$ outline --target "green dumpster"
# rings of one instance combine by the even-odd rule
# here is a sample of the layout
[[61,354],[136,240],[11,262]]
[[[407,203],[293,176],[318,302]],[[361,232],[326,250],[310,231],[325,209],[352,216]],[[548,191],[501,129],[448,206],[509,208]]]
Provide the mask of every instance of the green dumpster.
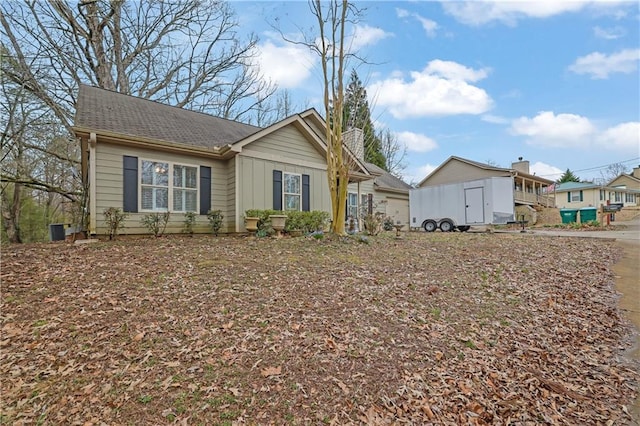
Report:
[[578,210],[576,209],[560,209],[560,214],[562,219],[562,223],[565,224],[576,222],[577,222],[577,216]]
[[597,209],[594,207],[589,207],[585,208],[581,208],[579,212],[580,218],[580,222],[583,223],[589,222],[598,220],[597,219]]

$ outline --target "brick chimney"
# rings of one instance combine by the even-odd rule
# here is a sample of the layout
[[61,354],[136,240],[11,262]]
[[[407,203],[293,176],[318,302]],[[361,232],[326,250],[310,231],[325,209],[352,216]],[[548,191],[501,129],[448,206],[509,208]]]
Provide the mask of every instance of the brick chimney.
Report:
[[637,167],[633,168],[632,175],[634,177],[640,179],[640,165]]
[[523,157],[519,157],[517,162],[513,162],[512,165],[512,169],[521,172],[528,174],[530,174],[530,164],[528,160],[523,160]]
[[364,133],[362,129],[356,128],[352,128],[342,133],[343,142],[349,149],[360,161],[364,161]]

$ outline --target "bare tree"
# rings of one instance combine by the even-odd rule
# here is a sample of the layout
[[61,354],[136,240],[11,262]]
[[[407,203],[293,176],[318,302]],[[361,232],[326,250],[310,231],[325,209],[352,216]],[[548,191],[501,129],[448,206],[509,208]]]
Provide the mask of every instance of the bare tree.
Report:
[[396,135],[389,129],[378,132],[378,137],[381,143],[381,151],[385,158],[387,171],[391,174],[401,179],[403,178],[403,172],[407,166],[406,159],[407,151],[407,147],[399,142]]
[[601,182],[605,185],[612,181],[614,179],[623,174],[629,173],[629,168],[622,163],[616,163],[608,165],[604,170],[600,170],[601,178]]
[[[29,95],[30,108],[34,107],[52,123],[50,134],[40,132],[35,139],[12,136],[10,144],[21,144],[2,151],[15,156],[18,152],[29,164],[45,155],[50,160],[46,171],[41,167],[18,173],[9,173],[3,167],[2,182],[25,186],[42,191],[59,193],[71,200],[83,199],[81,186],[68,187],[69,170],[62,167],[71,164],[77,165],[79,151],[72,130],[76,94],[79,85],[83,83],[208,113],[233,120],[248,119],[258,104],[273,93],[274,88],[262,80],[253,64],[257,40],[254,34],[242,41],[236,31],[238,24],[230,7],[226,2],[193,0],[156,1],[144,0],[133,2],[122,0],[80,0],[75,4],[61,0],[25,0],[20,2],[0,2],[1,57],[0,68],[3,87],[18,88]],[[66,176],[57,175],[51,171],[56,168],[68,171]],[[58,167],[54,167],[53,160],[59,161]],[[66,131],[62,136],[59,132],[60,128]]]
[[276,91],[271,97],[262,101],[256,105],[256,110],[252,118],[248,122],[248,124],[254,124],[259,127],[266,127],[298,112],[309,107],[308,104],[300,106],[293,101],[291,94],[287,89]]

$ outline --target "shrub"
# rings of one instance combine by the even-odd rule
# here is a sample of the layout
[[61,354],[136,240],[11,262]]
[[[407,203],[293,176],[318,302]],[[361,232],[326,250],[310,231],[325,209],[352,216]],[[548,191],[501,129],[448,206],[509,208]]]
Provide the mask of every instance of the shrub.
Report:
[[367,214],[363,216],[364,227],[368,235],[375,236],[381,231],[384,218],[384,214],[380,212],[375,212],[372,214]]
[[120,208],[110,207],[102,211],[105,218],[109,233],[109,240],[115,240],[119,230],[124,227],[124,221],[128,216],[128,214],[123,212]]
[[146,215],[142,217],[141,222],[148,230],[151,233],[156,237],[162,236],[165,230],[170,217],[170,212],[164,212],[162,213],[151,213]]
[[320,211],[290,211],[286,212],[287,216],[287,219],[285,227],[285,231],[289,232],[293,230],[299,230],[305,233],[310,233],[323,230],[330,218],[328,212]]
[[183,232],[191,235],[194,231],[193,232],[193,227],[196,221],[197,216],[195,212],[185,212],[184,215],[185,219],[184,220]]
[[209,210],[207,213],[207,218],[208,218],[211,230],[214,235],[217,236],[222,226],[223,222],[224,215],[223,215],[221,210]]
[[388,216],[386,217],[385,217],[382,225],[384,230],[386,231],[390,231],[394,229],[394,223],[392,218]]

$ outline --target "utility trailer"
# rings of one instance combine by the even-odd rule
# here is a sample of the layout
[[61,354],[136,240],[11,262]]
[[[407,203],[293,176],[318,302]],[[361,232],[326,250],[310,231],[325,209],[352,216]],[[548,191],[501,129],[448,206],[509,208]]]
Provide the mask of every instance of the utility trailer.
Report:
[[512,177],[493,177],[465,182],[422,187],[409,190],[410,226],[414,228],[422,228],[428,232],[433,232],[438,228],[444,232],[450,232],[456,229],[463,232],[468,231],[473,225],[487,225],[506,224],[514,221],[514,182]]

